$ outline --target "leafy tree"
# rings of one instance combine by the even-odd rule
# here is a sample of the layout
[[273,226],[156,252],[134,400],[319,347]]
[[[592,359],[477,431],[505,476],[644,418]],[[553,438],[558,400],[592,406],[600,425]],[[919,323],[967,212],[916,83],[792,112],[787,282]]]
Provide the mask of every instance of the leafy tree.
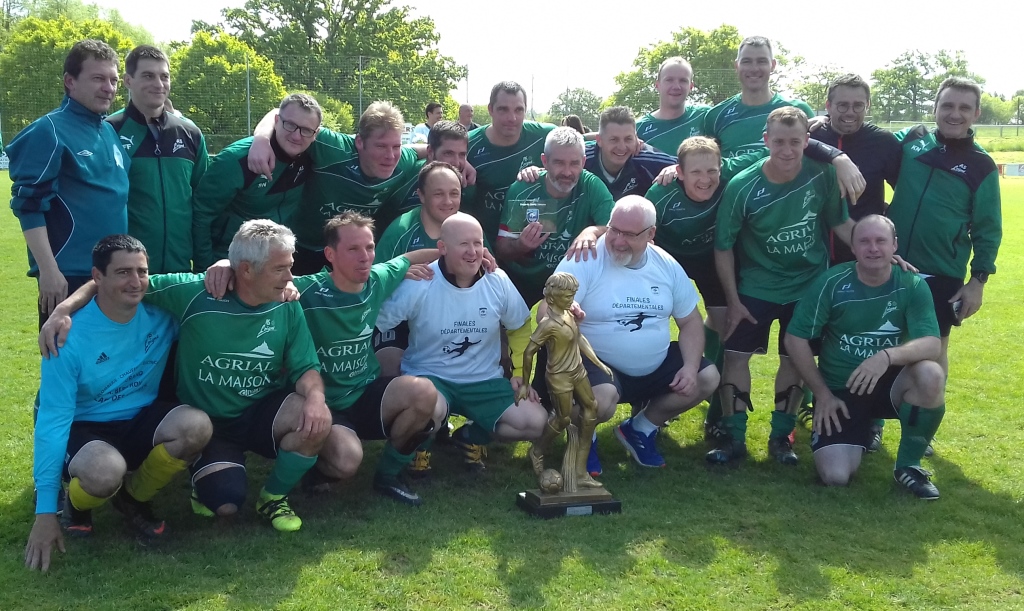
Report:
[[[213,141],[222,146],[233,139],[245,137],[268,110],[279,105],[286,92],[282,79],[274,71],[273,62],[256,52],[248,45],[234,37],[223,32],[216,35],[201,32],[194,35],[191,43],[175,52],[170,59],[174,101],[177,108],[196,123],[210,137],[224,136]],[[249,94],[249,105],[247,109],[247,90]]]
[[473,105],[474,113],[473,121],[480,125],[487,125],[491,123],[490,115],[487,109],[487,104],[475,105]]
[[876,70],[871,74],[874,84],[872,92],[875,117],[884,117],[886,121],[900,120],[919,121],[932,110],[939,85],[946,77],[955,75],[968,77],[983,85],[984,79],[969,71],[966,59],[961,51],[940,50],[934,55],[919,51],[906,51],[891,62],[884,68]]
[[1002,125],[1009,124],[1011,119],[1015,115],[1017,108],[1013,100],[1007,100],[1000,96],[987,93],[983,93],[980,102],[981,113],[977,122],[980,124],[987,124]]
[[738,87],[734,73],[734,60],[742,38],[735,26],[723,25],[709,33],[693,27],[683,28],[673,33],[670,41],[662,41],[640,50],[633,62],[633,69],[619,74],[615,78],[618,89],[612,96],[615,105],[626,105],[639,114],[655,110],[658,105],[658,98],[654,86],[660,64],[669,57],[680,56],[688,59],[694,70],[695,89],[690,95],[691,101],[714,104],[721,101],[736,93]]
[[[360,110],[374,100],[389,100],[412,117],[431,100],[445,101],[459,79],[464,78],[465,70],[450,57],[441,55],[436,48],[439,37],[430,18],[410,18],[408,7],[390,7],[391,0],[248,0],[242,8],[224,9],[221,27],[273,60],[288,86],[323,92]],[[212,24],[193,22],[193,31],[209,30]]]
[[550,108],[548,115],[557,125],[566,115],[574,114],[580,117],[584,125],[596,131],[601,110],[602,98],[585,88],[568,89],[557,97]]
[[1011,101],[1011,103],[1014,114],[1014,122],[1018,125],[1024,124],[1024,89],[1016,91]]
[[[123,57],[134,47],[133,41],[106,22],[97,20],[74,22],[64,17],[48,20],[28,16],[18,23],[0,56],[0,72],[3,76],[3,87],[0,93],[0,112],[4,119],[5,140],[25,127],[34,120],[58,106],[63,95],[62,70],[64,59],[75,42],[88,38],[100,39],[110,45]],[[124,90],[120,88],[112,108],[124,106]]]
[[355,119],[354,112],[352,106],[347,103],[339,101],[323,93],[305,92],[314,97],[321,106],[323,117],[321,125],[337,132],[349,134],[354,133]]
[[796,97],[804,101],[816,111],[824,111],[829,87],[837,77],[846,73],[834,65],[825,66],[819,66],[809,73],[805,73],[794,86],[793,90]]

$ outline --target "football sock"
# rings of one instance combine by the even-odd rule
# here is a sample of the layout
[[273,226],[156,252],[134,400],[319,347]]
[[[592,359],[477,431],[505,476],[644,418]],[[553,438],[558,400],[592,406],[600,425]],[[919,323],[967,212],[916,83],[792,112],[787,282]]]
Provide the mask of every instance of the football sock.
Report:
[[910,466],[919,466],[928,445],[939,427],[945,412],[945,404],[933,409],[922,408],[905,403],[901,403],[899,411],[902,433],[897,453],[895,465],[897,469]]
[[771,431],[769,437],[772,438],[787,436],[793,431],[796,423],[796,415],[787,413],[776,409],[771,413]]
[[745,439],[747,428],[748,412],[744,409],[722,419],[733,440],[737,442],[745,443]]
[[415,452],[408,454],[401,454],[390,442],[385,445],[377,465],[377,473],[386,476],[397,476],[405,466],[413,460]]
[[657,430],[658,427],[652,423],[646,416],[644,410],[629,420],[631,427],[637,432],[646,436]]
[[71,503],[74,508],[80,511],[87,511],[101,506],[109,497],[97,497],[90,494],[83,489],[81,485],[78,477],[73,477],[70,482],[68,489],[68,495]]
[[287,495],[307,471],[314,466],[317,460],[317,456],[309,457],[293,452],[283,450],[279,452],[270,475],[264,487],[264,491],[274,496]]
[[159,490],[168,484],[175,475],[187,466],[185,461],[173,457],[167,452],[165,444],[160,444],[155,446],[140,466],[128,479],[125,484],[127,491],[134,499],[144,502],[151,500]]

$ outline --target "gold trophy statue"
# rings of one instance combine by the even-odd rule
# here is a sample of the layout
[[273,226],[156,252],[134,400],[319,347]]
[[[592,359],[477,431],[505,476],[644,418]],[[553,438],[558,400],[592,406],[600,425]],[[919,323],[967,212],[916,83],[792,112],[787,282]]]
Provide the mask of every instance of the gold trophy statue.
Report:
[[[574,275],[557,271],[545,282],[544,293],[548,316],[540,322],[523,354],[523,383],[516,395],[517,402],[529,396],[533,358],[542,345],[547,348],[548,358],[545,376],[554,410],[540,439],[531,445],[529,453],[533,469],[538,478],[539,489],[519,493],[517,504],[532,514],[544,517],[620,512],[622,506],[586,471],[586,463],[597,422],[597,403],[581,358],[585,356],[610,376],[612,371],[597,356],[588,341],[580,332],[570,309],[579,285]],[[567,431],[567,444],[563,459],[561,473],[554,469],[545,469],[545,456],[563,431]],[[573,423],[571,416],[574,396],[579,407],[579,426]]]

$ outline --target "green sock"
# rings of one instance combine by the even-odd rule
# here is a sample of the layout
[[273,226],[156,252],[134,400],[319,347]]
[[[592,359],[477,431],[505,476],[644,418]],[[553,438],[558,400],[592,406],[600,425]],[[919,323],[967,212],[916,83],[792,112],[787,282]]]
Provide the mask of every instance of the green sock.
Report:
[[[706,326],[704,327],[705,341],[705,357],[714,363],[719,372],[722,371],[724,356],[724,350],[720,339],[720,335],[715,331]],[[722,419],[721,399],[719,392],[714,392],[710,400],[706,418],[706,422],[715,422]]]
[[377,473],[381,475],[390,476],[397,476],[405,466],[411,462],[416,452],[406,455],[398,452],[391,443],[387,443],[384,448],[377,465]]
[[737,412],[730,416],[723,418],[723,421],[733,440],[737,442],[745,443],[745,439],[747,427],[748,412],[745,410]]
[[[907,403],[901,403],[899,410],[902,432],[896,459],[896,469],[911,466],[919,466],[926,449],[942,421],[945,411],[945,404],[933,409],[917,408]],[[917,413],[916,422],[910,424],[911,412],[916,409]]]
[[807,386],[803,386],[802,389],[803,392],[802,407],[806,409],[810,409],[813,404],[813,394]]
[[794,429],[796,422],[796,415],[774,409],[771,416],[771,427],[770,438],[783,437],[788,436]]
[[293,452],[283,450],[279,452],[270,475],[263,489],[268,493],[275,496],[287,495],[300,480],[305,473],[314,466],[317,460],[317,456],[309,457]]

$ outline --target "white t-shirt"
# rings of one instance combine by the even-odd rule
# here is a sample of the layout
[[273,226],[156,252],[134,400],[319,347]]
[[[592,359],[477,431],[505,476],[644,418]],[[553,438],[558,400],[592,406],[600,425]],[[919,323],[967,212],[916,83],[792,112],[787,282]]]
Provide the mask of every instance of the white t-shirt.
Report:
[[587,315],[579,325],[580,331],[590,342],[599,358],[607,364],[628,375],[641,376],[653,372],[665,359],[670,342],[669,318],[687,317],[697,306],[699,296],[681,266],[661,248],[648,244],[645,262],[637,270],[618,265],[609,257],[603,235],[597,242],[597,258],[586,261],[562,260],[555,272],[567,272],[576,276],[580,286],[575,298]]
[[506,274],[499,269],[482,277],[469,288],[458,288],[444,278],[436,261],[430,266],[434,273],[432,280],[405,280],[382,306],[376,322],[377,329],[390,330],[406,319],[410,329],[409,343],[402,360],[402,372],[409,375],[433,375],[455,383],[471,383],[502,377],[500,331],[501,325],[510,330],[520,329],[530,316],[529,308]]

